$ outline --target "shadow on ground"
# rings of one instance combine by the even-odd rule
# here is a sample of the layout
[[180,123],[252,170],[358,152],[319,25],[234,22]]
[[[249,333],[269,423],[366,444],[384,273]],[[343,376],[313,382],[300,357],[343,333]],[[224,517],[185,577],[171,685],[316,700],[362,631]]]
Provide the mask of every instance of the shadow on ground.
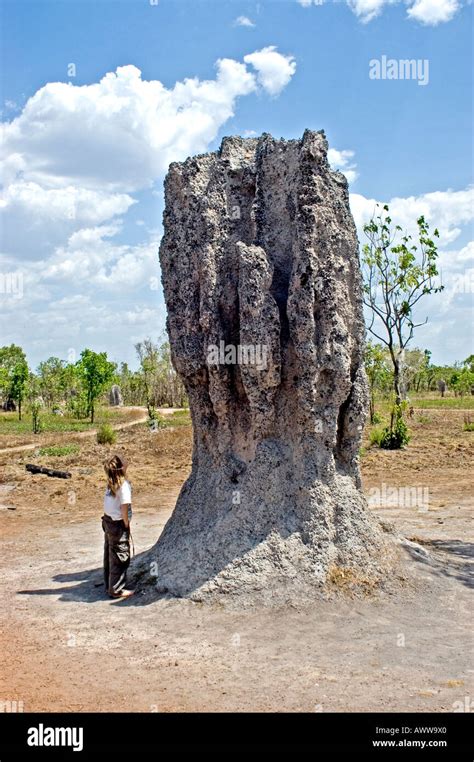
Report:
[[[34,596],[58,596],[58,600],[62,602],[78,602],[93,603],[105,601],[121,606],[130,605],[148,605],[158,600],[170,600],[172,596],[159,593],[151,586],[138,590],[136,595],[128,599],[120,600],[113,600],[108,597],[104,588],[102,567],[95,567],[75,572],[58,574],[52,577],[52,581],[56,583],[77,583],[70,586],[17,590],[17,595]],[[139,560],[146,552],[136,555],[133,560]],[[136,585],[139,579],[133,579],[132,590]],[[130,578],[135,577],[131,568]]]
[[405,550],[413,561],[423,565],[425,571],[430,571],[434,576],[454,579],[469,588],[474,588],[474,544],[459,540],[441,540],[425,541],[421,544],[419,539],[416,540],[417,545],[406,545]]

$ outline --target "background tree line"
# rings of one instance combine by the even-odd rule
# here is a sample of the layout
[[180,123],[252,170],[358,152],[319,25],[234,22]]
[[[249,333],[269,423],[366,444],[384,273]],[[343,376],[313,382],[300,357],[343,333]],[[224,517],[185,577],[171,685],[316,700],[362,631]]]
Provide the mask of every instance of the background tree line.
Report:
[[115,383],[119,386],[123,404],[130,406],[147,406],[151,418],[156,407],[187,407],[187,400],[184,387],[172,366],[169,343],[165,341],[155,343],[150,339],[146,339],[135,346],[139,363],[138,370],[131,370],[127,363],[116,364],[108,359],[106,352],[95,352],[87,348],[82,351],[78,362],[70,363],[56,357],[51,357],[41,362],[34,371],[29,367],[24,349],[16,345],[0,347],[0,403],[4,411],[15,410],[20,420],[26,406],[34,421],[41,409],[60,415],[67,414],[79,419],[89,417],[93,423],[97,404],[108,402],[110,390]]

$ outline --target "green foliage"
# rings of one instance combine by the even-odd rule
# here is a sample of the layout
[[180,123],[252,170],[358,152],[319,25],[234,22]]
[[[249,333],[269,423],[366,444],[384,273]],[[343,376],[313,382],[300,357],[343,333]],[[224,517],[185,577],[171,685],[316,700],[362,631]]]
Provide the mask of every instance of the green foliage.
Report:
[[102,424],[97,432],[97,442],[100,444],[115,444],[117,439],[117,433],[110,424]]
[[395,404],[392,410],[390,422],[390,425],[384,428],[381,434],[380,443],[380,447],[383,449],[391,449],[389,450],[399,449],[408,444],[410,437],[408,428],[403,417],[403,409],[401,404]]
[[462,365],[470,371],[470,372],[474,373],[474,354],[472,354],[462,362]]
[[81,353],[80,359],[76,364],[85,389],[87,404],[87,413],[91,418],[91,423],[94,422],[95,403],[97,399],[104,391],[107,386],[114,377],[116,369],[116,364],[108,361],[106,352],[97,353],[89,349],[85,349]]
[[[418,324],[414,323],[413,310],[422,297],[442,290],[443,286],[436,283],[438,273],[436,261],[438,256],[436,244],[429,234],[429,226],[422,215],[417,220],[417,244],[408,233],[403,234],[401,226],[392,224],[388,204],[381,209],[377,204],[378,213],[363,228],[369,242],[362,247],[362,259],[364,274],[364,304],[371,309],[371,319],[368,329],[377,339],[387,346],[393,363],[393,379],[397,402],[404,397],[404,352]],[[438,238],[439,232],[435,229],[433,235]]]
[[43,456],[60,457],[76,454],[80,451],[79,445],[75,444],[70,444],[66,445],[61,445],[55,446],[43,447],[39,449],[39,455]]
[[183,407],[187,402],[186,395],[183,384],[172,366],[170,346],[167,341],[157,344],[148,338],[138,343],[135,346],[140,365],[144,396],[150,419],[152,421],[155,407],[167,405],[173,407]]
[[370,446],[378,446],[380,447],[381,440],[382,438],[383,430],[379,428],[372,428],[369,435],[369,440]]
[[66,363],[57,357],[50,357],[45,361],[41,362],[37,370],[37,374],[39,385],[39,392],[45,403],[48,408],[58,405],[65,397],[69,385],[70,373],[65,369],[68,367]]
[[18,403],[18,408],[19,418],[21,421],[22,404],[26,391],[29,372],[28,366],[25,360],[19,360],[14,366],[12,370],[10,380],[11,382],[9,396]]
[[39,394],[39,385],[38,378],[31,372],[28,377],[27,392],[29,403],[29,411],[31,415],[32,427],[33,434],[39,434],[43,430],[43,426],[41,418],[41,411],[44,405],[43,401]]
[[455,370],[451,375],[449,381],[449,385],[456,395],[462,396],[471,394],[474,389],[474,373],[467,367]]
[[[76,419],[68,412],[63,416],[55,415],[42,408],[41,417],[43,431],[64,433],[88,431],[104,423],[119,423],[131,421],[134,417],[120,407],[112,411],[108,408],[96,407],[95,424],[91,424],[90,419]],[[0,435],[14,435],[19,434],[26,435],[30,433],[32,429],[31,411],[27,409],[19,422],[17,415],[0,411]]]
[[86,418],[89,414],[88,401],[87,394],[81,389],[69,397],[67,403],[67,408],[70,413],[75,419],[80,420]]
[[155,419],[148,419],[146,426],[152,431],[156,431],[159,429],[163,429],[172,427],[189,426],[191,422],[190,412],[189,409],[178,410],[171,414],[161,415],[155,411]]
[[149,417],[147,423],[148,426],[151,431],[157,431],[158,429],[165,428],[165,422],[164,417],[159,414],[155,409],[149,409]]
[[30,405],[32,420],[32,430],[34,434],[39,434],[43,429],[43,424],[40,415],[40,413],[42,406],[38,400],[34,400]]
[[119,371],[117,375],[117,382],[120,387],[124,403],[128,405],[143,405],[145,401],[144,379],[141,371],[131,371],[126,363],[121,363]]
[[416,407],[420,409],[474,409],[474,396],[470,396],[464,397],[460,396],[456,397],[446,397],[442,398],[438,396],[437,398],[416,398]]
[[2,395],[5,400],[13,400],[17,403],[18,407],[19,420],[21,420],[22,408],[22,403],[26,393],[27,384],[29,372],[25,354],[22,348],[16,345],[12,344],[0,348],[0,384]]
[[369,412],[371,425],[379,422],[375,407],[375,393],[377,388],[382,389],[391,379],[391,371],[387,359],[386,350],[379,344],[375,344],[370,340],[366,343],[364,362],[369,385],[370,399],[370,407]]
[[[6,375],[7,387],[8,385],[8,375],[16,364],[22,361],[26,362],[26,356],[22,348],[16,345],[12,344],[9,346],[0,347],[0,368],[6,371],[7,377]],[[2,392],[4,395],[7,390],[8,391],[2,383]],[[2,376],[2,381],[6,377]]]

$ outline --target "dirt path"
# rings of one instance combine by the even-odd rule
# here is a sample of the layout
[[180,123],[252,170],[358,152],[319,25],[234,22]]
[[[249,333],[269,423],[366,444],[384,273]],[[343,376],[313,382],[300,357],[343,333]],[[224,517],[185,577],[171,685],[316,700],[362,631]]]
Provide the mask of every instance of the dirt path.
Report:
[[[424,541],[406,552],[405,578],[397,595],[315,602],[312,607],[237,612],[174,600],[149,603],[140,594],[126,602],[109,601],[100,588],[102,541],[98,507],[102,488],[99,465],[91,467],[92,473],[80,476],[84,465],[99,456],[96,445],[88,439],[73,479],[78,500],[74,506],[65,506],[67,494],[42,475],[19,481],[9,497],[16,510],[0,512],[3,541],[1,610],[9,614],[1,639],[3,659],[1,699],[23,701],[24,711],[358,711],[450,711],[468,705],[473,695],[472,642],[471,564],[473,544],[471,508],[468,498],[468,460],[472,455],[472,440],[459,434],[458,418],[446,426],[445,450],[434,452],[429,425],[423,423],[410,449],[403,453],[370,452],[364,462],[364,484],[367,492],[379,485],[429,484],[431,492],[428,506],[377,505],[374,510],[406,535]],[[190,429],[152,434],[139,427],[122,431],[120,444],[134,454],[132,465],[135,500],[133,532],[137,554],[154,544],[171,511],[190,464]],[[22,465],[8,464],[12,474]],[[433,433],[440,422],[433,419]]]

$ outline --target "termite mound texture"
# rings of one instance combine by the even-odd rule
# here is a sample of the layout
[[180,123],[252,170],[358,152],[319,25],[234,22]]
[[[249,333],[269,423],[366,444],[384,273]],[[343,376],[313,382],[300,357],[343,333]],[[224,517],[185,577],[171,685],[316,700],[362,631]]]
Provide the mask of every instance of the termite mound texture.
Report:
[[377,521],[370,514],[360,488],[358,455],[368,399],[363,365],[364,331],[356,229],[349,209],[347,181],[343,175],[329,169],[325,133],[306,131],[301,140],[276,140],[266,133],[259,139],[224,138],[219,151],[171,164],[165,183],[164,236],[159,250],[173,362],[188,391],[194,431],[192,472],[181,491],[175,510],[146,562],[153,560],[158,591],[197,600],[237,597],[248,602],[314,599],[338,570],[371,583],[382,578],[386,541]]

